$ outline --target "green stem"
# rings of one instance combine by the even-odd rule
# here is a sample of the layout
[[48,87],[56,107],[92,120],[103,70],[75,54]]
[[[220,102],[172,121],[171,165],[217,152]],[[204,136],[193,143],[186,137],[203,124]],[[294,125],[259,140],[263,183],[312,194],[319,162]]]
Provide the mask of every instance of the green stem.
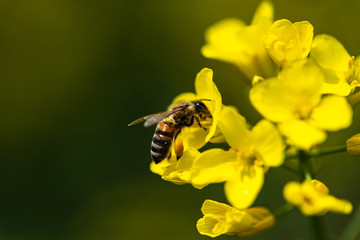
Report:
[[[318,150],[311,151],[309,155],[312,157],[316,157],[320,156],[327,155],[340,152],[345,152],[347,147],[345,146],[347,145],[343,145],[341,146],[337,146],[320,149],[316,149]],[[299,153],[290,153],[292,154],[288,154],[285,156],[285,160],[293,159],[301,157],[299,155]]]
[[307,153],[303,151],[299,151],[300,169],[301,176],[302,180],[311,180],[312,178],[311,170],[309,165],[310,161],[310,157]]
[[311,232],[311,238],[315,240],[325,240],[327,239],[325,235],[325,231],[323,223],[321,218],[317,216],[311,216],[313,217],[308,217],[309,226],[312,231]]
[[288,154],[285,156],[285,160],[294,159],[299,157],[298,154],[299,153],[291,153],[293,154]]
[[273,211],[273,214],[275,217],[277,219],[287,214],[295,209],[295,206],[289,203],[285,203],[284,205],[277,209]]
[[[312,217],[308,217],[309,227],[311,230],[311,235],[312,239],[317,240],[325,240],[326,238],[324,228],[320,217],[314,216],[310,216]],[[311,160],[312,155],[310,155],[304,151],[298,151],[300,166],[301,177],[303,181],[306,180],[311,180],[312,178],[310,162]]]
[[358,235],[359,235],[360,231],[360,205],[359,205],[351,220],[344,231],[341,238],[339,239],[346,240],[355,240]]
[[297,153],[294,153],[290,154],[286,154],[285,159],[285,161],[290,159],[299,158],[299,155]]
[[297,175],[298,174],[298,170],[294,168],[290,167],[285,164],[281,165],[282,168],[288,171]]
[[335,153],[342,152],[346,151],[346,145],[342,145],[344,146],[338,146],[332,147],[321,149],[315,150],[309,153],[311,157],[316,157],[320,156],[327,155]]

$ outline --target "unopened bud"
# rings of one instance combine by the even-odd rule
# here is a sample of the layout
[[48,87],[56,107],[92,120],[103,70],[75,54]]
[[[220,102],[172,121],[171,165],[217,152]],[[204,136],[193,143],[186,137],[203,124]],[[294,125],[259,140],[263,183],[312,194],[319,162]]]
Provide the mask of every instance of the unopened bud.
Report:
[[350,138],[346,141],[347,151],[349,155],[354,156],[360,156],[360,133],[358,133]]
[[360,101],[360,91],[355,92],[357,93],[351,94],[347,97],[347,98],[349,102],[353,107],[359,103]]

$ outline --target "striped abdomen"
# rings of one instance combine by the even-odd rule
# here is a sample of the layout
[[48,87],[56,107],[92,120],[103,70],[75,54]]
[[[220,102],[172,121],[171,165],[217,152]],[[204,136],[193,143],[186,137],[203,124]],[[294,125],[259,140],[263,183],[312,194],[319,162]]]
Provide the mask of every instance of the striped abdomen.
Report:
[[172,144],[172,142],[178,130],[177,125],[171,121],[167,121],[165,120],[163,121],[158,123],[152,142],[151,147],[151,156],[153,160],[156,164],[160,162],[168,156],[170,148]]

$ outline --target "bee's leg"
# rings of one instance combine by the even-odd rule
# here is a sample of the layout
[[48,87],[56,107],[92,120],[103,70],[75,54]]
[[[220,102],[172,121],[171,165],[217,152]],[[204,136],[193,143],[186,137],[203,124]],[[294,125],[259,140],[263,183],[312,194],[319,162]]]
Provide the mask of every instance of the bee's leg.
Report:
[[180,133],[181,131],[181,130],[180,128],[175,134],[174,139],[175,141],[177,137]]
[[196,116],[192,115],[194,116],[191,116],[189,123],[184,123],[184,125],[188,127],[192,126],[194,122],[194,117]]
[[[196,118],[195,119],[200,127],[206,131],[208,129],[206,128],[201,125],[200,120],[197,116],[194,115],[193,118]],[[192,118],[192,123],[193,121],[193,120]]]

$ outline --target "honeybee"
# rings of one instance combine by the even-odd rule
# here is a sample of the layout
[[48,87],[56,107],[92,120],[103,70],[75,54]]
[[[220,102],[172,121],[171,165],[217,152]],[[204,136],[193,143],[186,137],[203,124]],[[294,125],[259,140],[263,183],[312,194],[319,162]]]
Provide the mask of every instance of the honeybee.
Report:
[[[212,118],[211,114],[202,100],[197,100],[193,101],[184,101],[170,106],[168,110],[142,117],[130,123],[128,127],[145,121],[144,126],[146,127],[151,126],[157,123],[157,126],[151,144],[151,156],[153,161],[157,164],[171,155],[170,147],[171,147],[179,134],[184,127],[190,127],[196,124],[206,131],[208,129],[201,124],[202,121]],[[182,153],[178,153],[175,151],[177,158],[181,157]]]

